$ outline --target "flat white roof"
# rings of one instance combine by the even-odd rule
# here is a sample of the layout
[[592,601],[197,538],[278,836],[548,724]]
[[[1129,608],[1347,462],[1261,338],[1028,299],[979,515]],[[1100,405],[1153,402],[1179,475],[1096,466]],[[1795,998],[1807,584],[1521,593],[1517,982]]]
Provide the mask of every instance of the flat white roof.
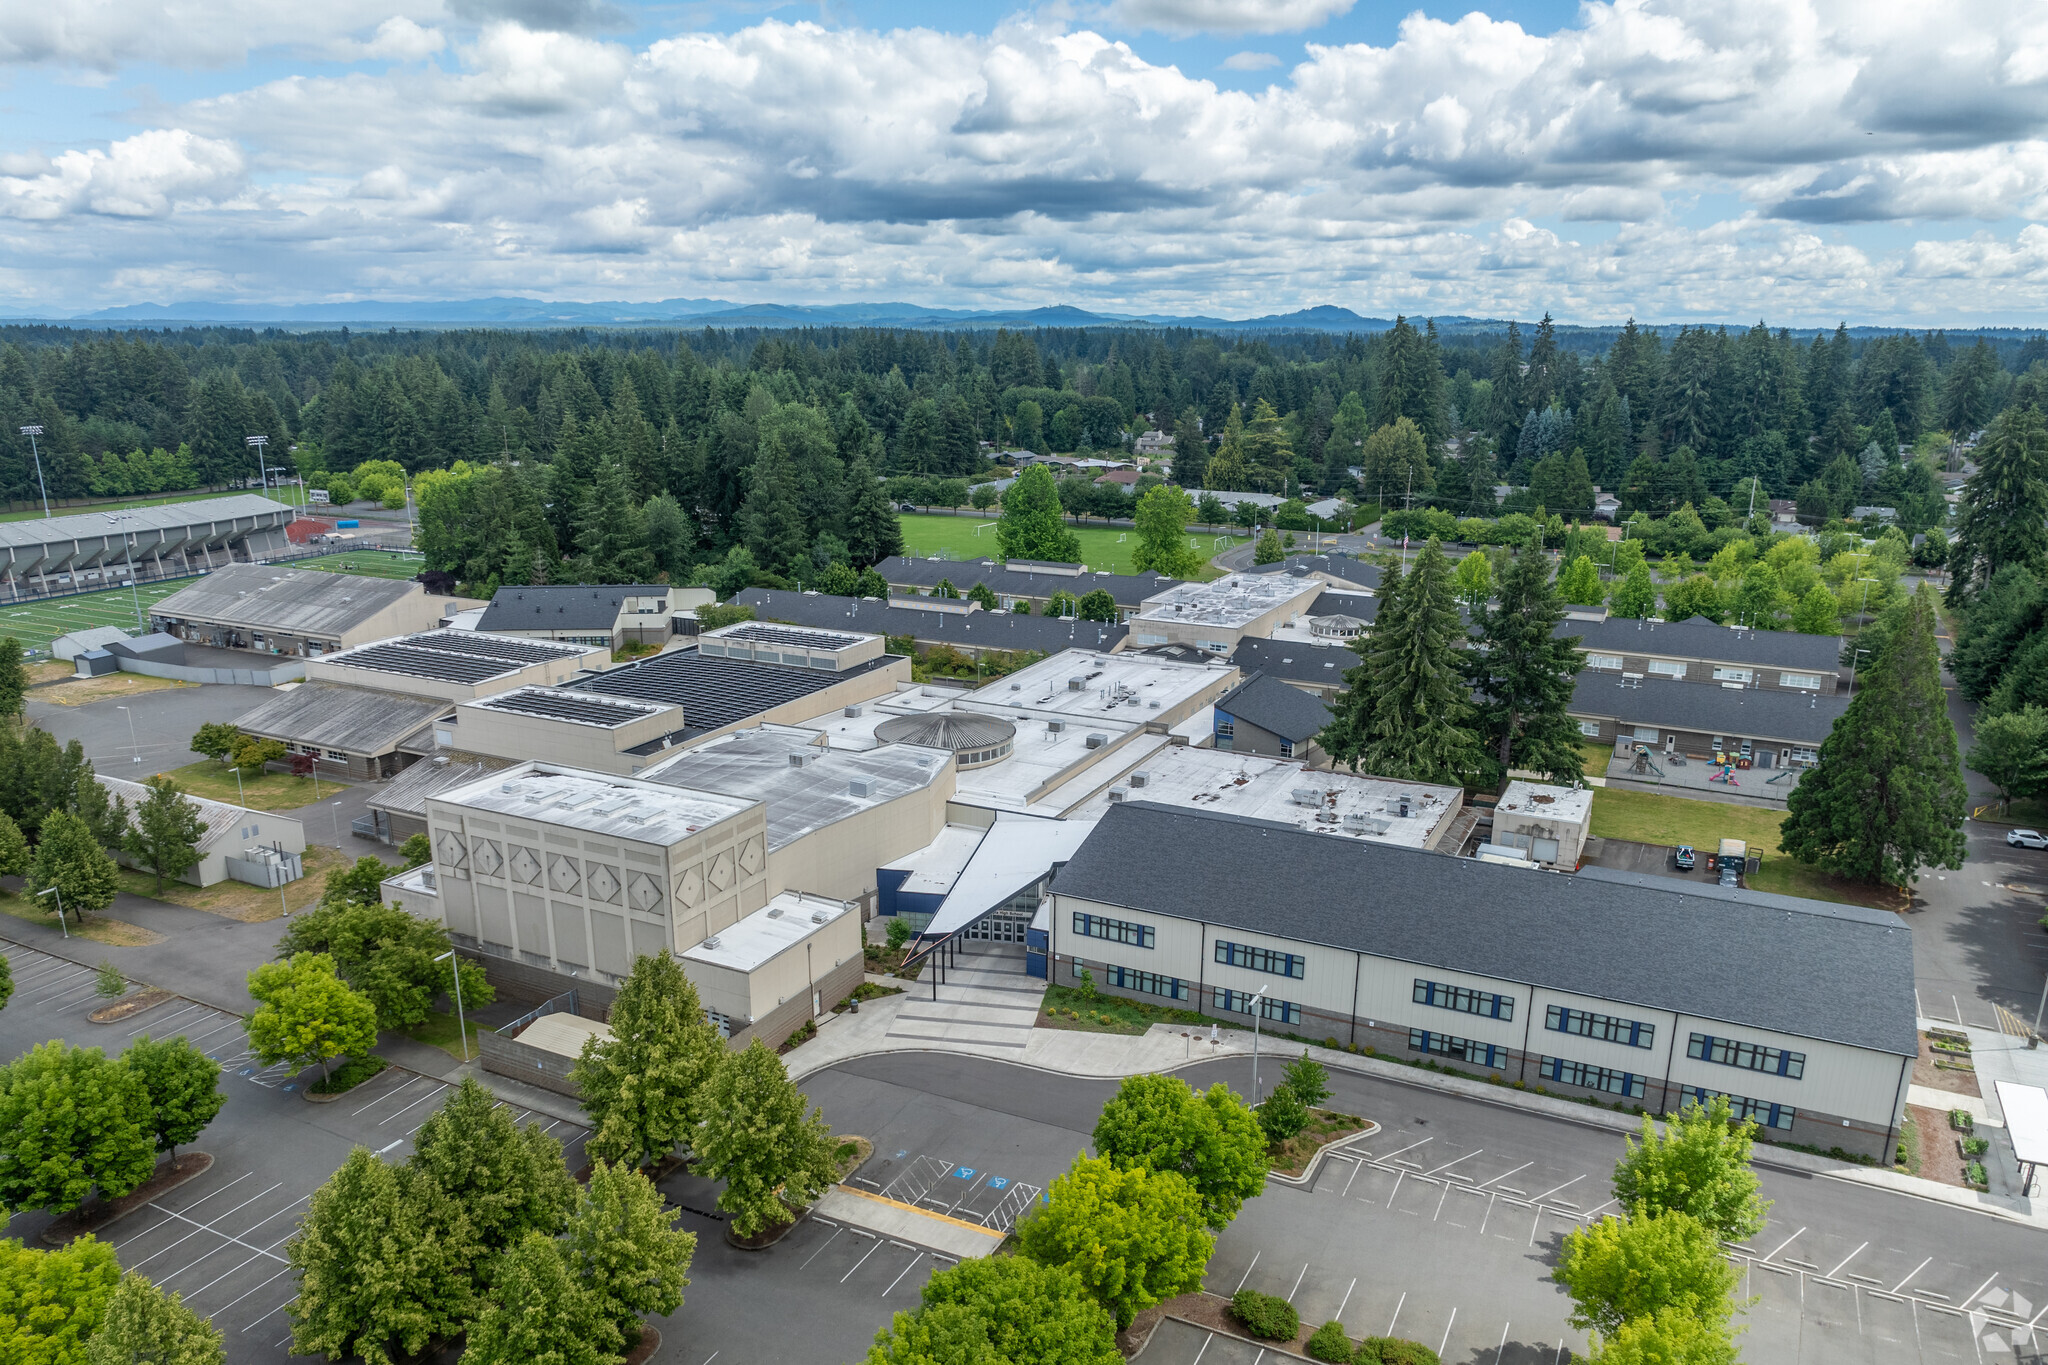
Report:
[[1515,780],[1509,783],[1496,806],[1496,821],[1503,815],[1522,816],[1584,824],[1590,820],[1593,795],[1591,788],[1573,788]]
[[1136,620],[1239,628],[1271,610],[1298,599],[1310,599],[1323,590],[1323,582],[1313,578],[1298,579],[1286,574],[1232,574],[1208,583],[1184,583],[1147,598]]
[[[763,726],[731,734],[680,754],[641,774],[639,779],[669,786],[764,800],[768,805],[769,847],[775,850],[817,829],[930,786],[953,760],[950,751],[905,744],[885,744],[870,748],[819,746],[817,731],[793,726]],[[864,794],[855,794],[856,783],[864,787]]]
[[[1422,848],[1459,793],[1457,788],[1308,769],[1299,761],[1176,745],[1148,755],[1071,813],[1074,820],[1098,820],[1112,802],[1111,791],[1122,791],[1124,798],[1293,824],[1308,831]],[[1399,815],[1399,798],[1410,796],[1410,815]]]
[[999,812],[993,825],[982,838],[924,932],[935,936],[957,930],[1002,904],[1050,872],[1054,863],[1069,860],[1094,828],[1092,823]]
[[1995,1091],[2017,1161],[2029,1164],[2048,1164],[2048,1092],[2038,1087],[2000,1080],[1995,1082]]
[[680,953],[683,959],[750,973],[802,942],[830,923],[853,911],[848,903],[804,893],[784,892],[772,899],[768,905]]
[[1097,719],[1143,723],[1215,686],[1234,666],[1223,660],[1212,663],[1183,663],[1142,654],[1110,654],[1068,649],[968,694],[955,703],[958,708],[1017,719],[1016,712],[1090,723]]
[[517,1041],[555,1054],[572,1058],[580,1057],[585,1041],[591,1037],[609,1040],[611,1032],[606,1024],[567,1012],[556,1012],[541,1017],[526,1026],[517,1037]]
[[548,765],[530,763],[496,773],[428,799],[480,811],[656,845],[670,845],[757,805],[756,801]]
[[983,828],[948,824],[933,842],[886,865],[890,869],[909,869],[910,875],[899,889],[906,892],[936,894],[949,892],[986,833]]

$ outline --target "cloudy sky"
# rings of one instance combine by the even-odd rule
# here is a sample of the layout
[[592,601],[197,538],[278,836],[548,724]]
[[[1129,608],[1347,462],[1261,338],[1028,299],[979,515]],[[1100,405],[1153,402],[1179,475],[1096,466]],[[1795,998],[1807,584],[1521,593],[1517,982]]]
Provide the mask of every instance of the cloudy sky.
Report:
[[902,301],[969,308],[1067,303],[1108,310],[1249,316],[1327,302],[1364,312],[1784,322],[2048,324],[2048,7],[2036,0],[1632,0],[1397,7],[1370,0],[1059,0],[1033,9],[930,0],[673,0],[21,0],[0,6],[0,312],[52,315],[130,302],[396,300],[522,295],[564,300]]

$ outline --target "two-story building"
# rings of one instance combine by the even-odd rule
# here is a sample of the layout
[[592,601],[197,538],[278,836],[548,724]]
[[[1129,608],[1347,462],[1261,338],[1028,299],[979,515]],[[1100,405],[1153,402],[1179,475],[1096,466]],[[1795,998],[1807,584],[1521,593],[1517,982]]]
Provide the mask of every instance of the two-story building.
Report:
[[1839,686],[1841,640],[1837,637],[1721,626],[1698,616],[1676,622],[1610,617],[1604,620],[1571,619],[1559,626],[1556,634],[1579,636],[1587,672],[1832,695]]
[[675,589],[662,584],[634,585],[501,587],[476,624],[479,631],[619,649],[630,643],[660,646],[666,644],[674,632]]

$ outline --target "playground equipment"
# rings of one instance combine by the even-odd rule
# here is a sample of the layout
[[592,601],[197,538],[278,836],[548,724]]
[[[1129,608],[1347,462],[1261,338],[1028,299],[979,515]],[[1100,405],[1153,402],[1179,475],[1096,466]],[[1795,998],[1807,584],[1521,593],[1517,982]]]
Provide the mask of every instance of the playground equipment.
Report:
[[1634,774],[1653,774],[1661,778],[1664,774],[1652,761],[1648,747],[1643,745],[1635,745],[1634,750],[1634,759],[1630,771]]
[[1718,773],[1710,773],[1707,779],[1709,783],[1720,782],[1731,787],[1740,786],[1734,775],[1735,769],[1735,758],[1726,754],[1718,752],[1714,755],[1714,764],[1718,769]]

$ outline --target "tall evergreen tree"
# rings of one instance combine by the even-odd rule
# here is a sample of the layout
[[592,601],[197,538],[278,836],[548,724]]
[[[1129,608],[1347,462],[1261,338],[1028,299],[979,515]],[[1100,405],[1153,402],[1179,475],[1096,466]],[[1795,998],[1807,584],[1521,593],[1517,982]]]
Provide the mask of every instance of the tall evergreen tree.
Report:
[[1566,713],[1584,657],[1577,647],[1578,636],[1557,633],[1565,618],[1565,605],[1550,575],[1548,559],[1535,538],[1516,552],[1501,576],[1495,602],[1480,607],[1473,617],[1480,631],[1478,646],[1466,651],[1461,659],[1475,694],[1480,732],[1488,750],[1489,780],[1500,781],[1509,769],[1532,770],[1565,785],[1578,782],[1583,768],[1577,726]]
[[1437,540],[1427,542],[1411,570],[1388,569],[1373,630],[1353,645],[1363,658],[1346,676],[1347,689],[1336,715],[1318,739],[1328,754],[1353,768],[1393,779],[1462,785],[1484,769],[1483,754],[1459,666],[1463,628],[1454,573]]
[[902,553],[903,544],[897,510],[888,497],[885,487],[866,457],[852,461],[847,475],[851,489],[846,520],[846,541],[855,567],[865,569],[886,558]]
[[1959,868],[1962,864],[1967,791],[1961,774],[1955,730],[1947,715],[1935,635],[1937,612],[1932,590],[1924,584],[1904,606],[1883,650],[1859,675],[1859,689],[1821,747],[1819,764],[1806,773],[1790,795],[1780,843],[1783,851],[1838,875],[1892,886],[1914,881],[1923,867]]
[[1961,603],[2009,563],[2039,569],[2048,553],[2048,425],[2039,409],[2015,406],[1999,416],[1976,452],[1978,469],[1965,486],[1948,564],[1954,577],[1948,593],[1950,602]]
[[738,519],[744,544],[765,571],[793,578],[808,566],[809,539],[799,503],[795,474],[781,449],[764,444],[752,472],[747,497]]

